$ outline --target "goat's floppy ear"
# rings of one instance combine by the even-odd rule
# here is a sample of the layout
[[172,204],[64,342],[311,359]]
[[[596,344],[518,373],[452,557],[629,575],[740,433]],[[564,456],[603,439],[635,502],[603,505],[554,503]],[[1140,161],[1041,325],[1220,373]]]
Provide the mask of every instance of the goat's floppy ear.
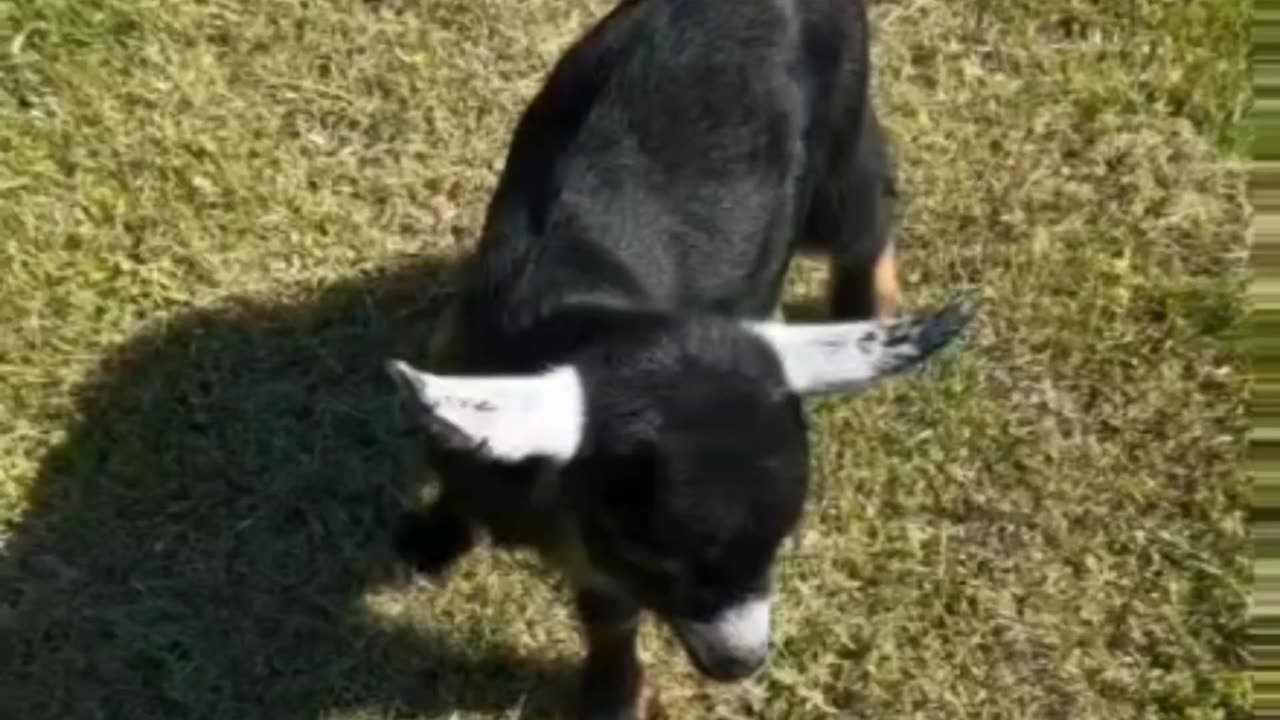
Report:
[[788,324],[777,322],[753,322],[747,327],[764,340],[776,353],[790,389],[798,395],[813,395],[853,391],[868,387],[884,377],[905,371],[921,363],[961,335],[977,312],[976,300],[957,301],[932,314],[909,317],[888,323],[877,321],[837,322],[814,324]]
[[423,372],[402,361],[392,360],[386,366],[404,399],[421,426],[447,447],[473,452],[488,460],[512,463],[537,458],[566,462],[573,458],[582,442],[585,420],[584,394],[580,377],[575,368],[564,366],[539,374],[503,376],[446,376]]

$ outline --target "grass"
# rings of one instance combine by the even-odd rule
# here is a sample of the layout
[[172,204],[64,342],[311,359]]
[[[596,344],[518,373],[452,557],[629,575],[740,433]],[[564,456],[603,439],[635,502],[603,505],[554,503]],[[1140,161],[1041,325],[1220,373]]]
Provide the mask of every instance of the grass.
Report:
[[[420,347],[447,285],[448,263],[472,243],[515,116],[560,50],[608,4],[602,0],[205,0],[0,0],[0,717],[18,719],[545,718],[566,698],[578,644],[563,592],[523,558],[477,554],[443,590],[398,583],[385,549],[389,518],[409,486],[379,359]],[[982,286],[985,312],[974,344],[922,377],[817,408],[816,494],[801,537],[781,565],[776,655],[765,675],[729,689],[700,684],[665,634],[648,628],[643,653],[671,718],[1246,718],[1249,696],[1244,669],[1246,480],[1241,469],[1245,380],[1232,337],[1243,316],[1244,201],[1239,122],[1246,105],[1246,4],[1219,0],[882,0],[875,5],[878,92],[901,155],[907,201],[900,239],[909,303],[932,304],[961,286]],[[821,271],[804,265],[794,275],[797,301],[819,292]]]

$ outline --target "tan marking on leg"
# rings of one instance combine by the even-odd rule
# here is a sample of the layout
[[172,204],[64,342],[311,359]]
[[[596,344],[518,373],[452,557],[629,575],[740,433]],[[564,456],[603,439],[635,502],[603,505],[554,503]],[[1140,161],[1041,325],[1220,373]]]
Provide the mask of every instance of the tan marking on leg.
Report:
[[900,289],[898,275],[898,267],[894,248],[890,244],[877,260],[874,272],[874,289],[876,301],[877,314],[882,319],[890,319],[896,314],[900,300]]

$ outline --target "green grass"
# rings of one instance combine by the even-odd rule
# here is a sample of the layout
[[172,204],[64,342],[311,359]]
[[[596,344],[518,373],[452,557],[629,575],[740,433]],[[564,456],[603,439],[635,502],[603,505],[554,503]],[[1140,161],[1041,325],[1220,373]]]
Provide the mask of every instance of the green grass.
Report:
[[[447,284],[447,265],[474,240],[512,122],[559,51],[608,4],[600,0],[205,0],[0,0],[0,717],[17,719],[545,718],[566,699],[579,646],[563,592],[524,559],[478,553],[443,590],[398,583],[385,547],[388,522],[410,485],[379,360],[420,348]],[[1242,471],[1245,381],[1232,337],[1243,319],[1244,188],[1246,4],[1221,0],[885,0],[875,4],[878,92],[899,148],[907,196],[900,242],[910,305],[935,303],[961,286],[982,286],[986,302],[976,341],[923,376],[818,408],[815,496],[801,537],[781,565],[775,657],[763,676],[730,688],[700,684],[665,633],[648,628],[643,652],[669,716],[684,718],[1246,718],[1249,699],[1244,663],[1247,483]],[[804,265],[794,277],[797,300],[820,292],[821,271]]]

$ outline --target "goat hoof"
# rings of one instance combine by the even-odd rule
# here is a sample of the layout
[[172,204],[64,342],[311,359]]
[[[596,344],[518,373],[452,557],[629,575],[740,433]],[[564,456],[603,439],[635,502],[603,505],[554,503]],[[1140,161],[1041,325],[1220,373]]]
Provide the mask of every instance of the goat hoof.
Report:
[[616,702],[596,706],[584,705],[573,720],[669,720],[669,716],[662,704],[657,689],[646,684],[641,690],[638,697],[629,704],[620,705]]
[[575,720],[644,720],[638,711],[635,707],[620,709],[588,709],[581,712],[576,716]]

